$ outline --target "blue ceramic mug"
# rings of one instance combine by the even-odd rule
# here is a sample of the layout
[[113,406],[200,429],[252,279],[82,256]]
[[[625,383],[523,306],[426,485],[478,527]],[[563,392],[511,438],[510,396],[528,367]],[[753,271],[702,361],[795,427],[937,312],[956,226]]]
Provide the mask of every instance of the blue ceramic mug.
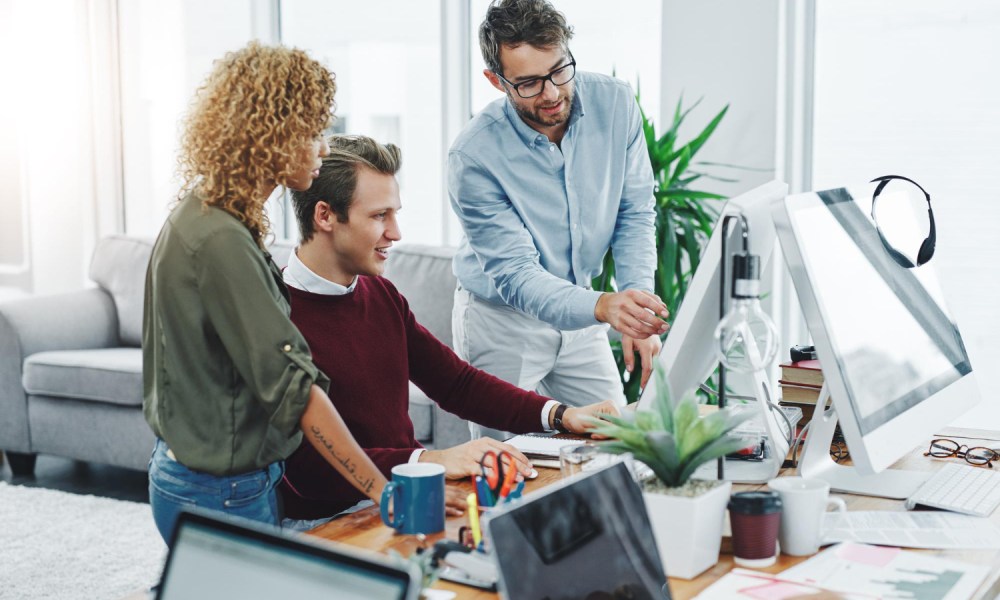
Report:
[[[406,463],[392,468],[392,478],[383,489],[380,506],[382,519],[385,524],[404,534],[433,534],[445,530],[445,469],[442,465],[433,463]],[[391,519],[389,514],[390,499],[393,513]]]

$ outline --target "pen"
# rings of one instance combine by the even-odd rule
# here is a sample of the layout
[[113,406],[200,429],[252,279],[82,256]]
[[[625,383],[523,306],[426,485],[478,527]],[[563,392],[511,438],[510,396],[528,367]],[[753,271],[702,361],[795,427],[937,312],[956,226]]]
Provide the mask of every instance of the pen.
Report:
[[510,492],[516,472],[516,468],[512,463],[507,471],[506,471],[504,480],[498,496],[497,502],[504,500]]
[[486,481],[482,477],[478,476],[476,478],[476,484],[478,491],[478,496],[481,501],[479,505],[485,507],[490,507],[494,505],[494,499],[492,493],[488,488]]
[[476,496],[474,493],[470,493],[467,498],[469,521],[470,526],[472,530],[473,538],[475,545],[478,548],[482,539],[480,529],[478,505],[476,503]]
[[507,497],[508,502],[512,500],[517,499],[521,497],[526,482],[522,480],[522,481],[518,483],[514,490],[510,492],[510,493]]

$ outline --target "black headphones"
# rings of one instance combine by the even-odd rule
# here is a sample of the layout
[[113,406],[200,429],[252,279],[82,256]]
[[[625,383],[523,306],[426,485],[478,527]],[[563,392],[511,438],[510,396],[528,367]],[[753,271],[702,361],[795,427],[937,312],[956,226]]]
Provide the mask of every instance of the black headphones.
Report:
[[[888,175],[875,178],[871,182],[879,182],[873,194],[871,212],[872,219],[875,224],[878,235],[883,245],[890,256],[896,263],[905,268],[910,269],[920,266],[926,263],[933,257],[936,244],[936,227],[929,194],[916,182],[906,177],[895,175]],[[921,244],[915,264],[907,257],[895,249],[887,240],[879,227],[875,214],[875,208],[877,199],[887,184],[893,179],[897,179],[909,182],[919,188],[924,195],[928,206],[929,234]]]

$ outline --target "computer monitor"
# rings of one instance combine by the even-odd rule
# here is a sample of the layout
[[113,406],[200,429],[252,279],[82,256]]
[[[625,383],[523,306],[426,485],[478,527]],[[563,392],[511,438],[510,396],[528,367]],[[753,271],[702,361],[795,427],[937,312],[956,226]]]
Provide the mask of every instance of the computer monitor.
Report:
[[[724,207],[702,256],[657,360],[666,373],[671,390],[678,398],[694,390],[708,378],[718,364],[713,338],[714,331],[720,320],[720,278],[722,225],[725,215],[741,214],[746,218],[749,229],[749,250],[760,257],[762,273],[766,268],[773,253],[775,236],[773,223],[770,213],[773,201],[786,197],[788,184],[774,180],[729,200]],[[739,249],[738,236],[733,236],[728,246],[733,252]],[[640,399],[639,409],[645,407],[650,400]],[[644,396],[652,390],[653,378],[649,389],[644,390]]]
[[[787,183],[773,180],[729,200],[723,209],[676,315],[657,360],[659,366],[664,372],[674,398],[680,398],[694,391],[709,378],[719,363],[713,339],[713,333],[720,320],[720,276],[724,219],[727,215],[742,214],[748,225],[749,252],[759,256],[762,273],[768,267],[773,252],[775,236],[771,210],[772,202],[784,198],[787,193]],[[765,431],[770,441],[772,458],[764,462],[728,461],[726,479],[741,482],[765,482],[778,474],[782,458],[788,449],[787,432],[778,421],[774,411],[766,409],[772,399],[772,386],[767,373],[756,373],[749,376],[730,372],[727,388],[757,398]],[[655,378],[651,378],[638,403],[638,411],[652,406],[656,392]],[[728,249],[731,253],[743,249],[739,225],[729,227]],[[713,465],[706,465],[696,474],[700,477],[712,477]],[[732,273],[730,257],[726,272]]]
[[339,598],[347,600],[416,600],[420,590],[420,578],[414,567],[391,562],[388,558],[330,543],[307,542],[302,535],[294,537],[247,523],[238,524],[199,514],[185,512],[181,514],[174,532],[170,550],[157,596],[157,600],[175,600],[197,598],[239,598],[247,600],[281,598]]
[[[828,480],[836,490],[903,499],[915,490],[928,474],[885,469],[980,401],[977,386],[974,381],[971,364],[956,323],[947,310],[934,261],[908,270],[892,259],[870,217],[874,183],[852,187],[792,195],[775,203],[773,213],[777,235],[823,370],[825,385],[823,396],[832,396],[832,410],[822,415],[819,407],[814,415],[799,469],[803,475]],[[838,419],[854,466],[836,465],[829,457],[829,440]],[[894,212],[894,226],[919,230],[927,215],[925,207],[922,215],[912,211]]]

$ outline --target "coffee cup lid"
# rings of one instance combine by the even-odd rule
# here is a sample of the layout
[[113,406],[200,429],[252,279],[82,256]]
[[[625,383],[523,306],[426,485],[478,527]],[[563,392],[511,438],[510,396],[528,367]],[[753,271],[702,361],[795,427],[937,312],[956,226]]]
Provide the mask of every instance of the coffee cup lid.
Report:
[[777,493],[768,491],[751,491],[732,494],[728,507],[730,511],[742,514],[767,514],[780,511],[782,507],[781,499]]

